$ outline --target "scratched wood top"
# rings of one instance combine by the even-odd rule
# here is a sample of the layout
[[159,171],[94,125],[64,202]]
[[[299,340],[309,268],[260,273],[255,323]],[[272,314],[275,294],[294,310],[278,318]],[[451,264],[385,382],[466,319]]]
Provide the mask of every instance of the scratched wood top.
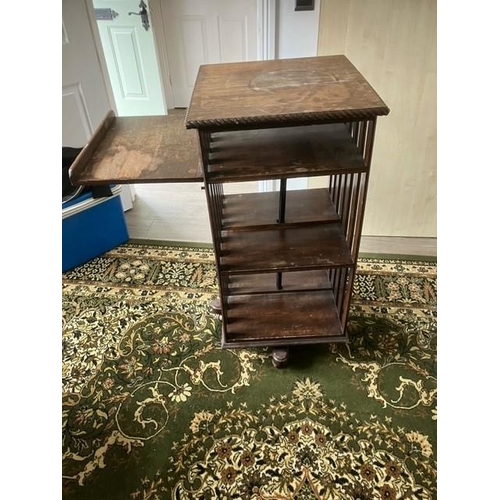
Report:
[[190,131],[185,128],[185,110],[170,110],[168,115],[156,116],[116,117],[111,110],[100,125],[87,145],[82,151],[70,168],[70,179],[73,185],[93,185],[115,183],[119,184],[134,183],[175,182],[203,182],[203,177],[196,131]]
[[344,55],[305,58],[206,65],[200,67],[186,118],[186,127],[216,130],[235,128],[277,126],[362,119],[389,114],[389,109],[366,80]]

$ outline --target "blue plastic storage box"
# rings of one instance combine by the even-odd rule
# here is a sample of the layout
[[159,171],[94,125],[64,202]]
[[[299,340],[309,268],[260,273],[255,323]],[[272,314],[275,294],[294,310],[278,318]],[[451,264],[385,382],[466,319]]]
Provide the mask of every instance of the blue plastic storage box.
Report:
[[68,271],[128,241],[129,237],[120,196],[121,186],[112,186],[112,196],[106,197],[94,198],[90,192],[81,195],[63,204],[62,215],[62,272]]

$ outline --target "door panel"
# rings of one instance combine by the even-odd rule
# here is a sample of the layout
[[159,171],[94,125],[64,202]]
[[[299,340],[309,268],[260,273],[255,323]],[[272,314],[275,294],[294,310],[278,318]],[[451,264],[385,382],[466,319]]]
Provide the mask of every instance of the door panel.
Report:
[[233,19],[222,16],[218,16],[218,21],[220,60],[222,62],[235,62],[248,60],[248,55],[249,49],[248,45],[247,24],[247,18]]
[[257,60],[257,0],[166,0],[160,3],[162,24],[166,39],[166,45],[174,102],[174,107],[188,107],[200,64]]
[[138,45],[136,29],[130,28],[125,28],[108,26],[108,33],[112,46],[117,75],[117,79],[121,93],[122,99],[137,98],[147,98],[147,94],[145,84],[145,75],[140,63],[141,58]]
[[[202,16],[184,16],[180,19],[181,33],[181,37],[179,47],[180,55],[179,62],[181,66],[175,70],[175,74],[179,72],[183,73],[173,77],[173,82],[186,82],[192,90],[197,74],[199,66],[208,60],[208,50],[207,27],[206,19]],[[177,92],[181,92],[180,88]]]
[[85,144],[92,134],[92,128],[90,118],[87,110],[81,85],[77,83],[78,84],[62,85],[62,103],[63,145],[65,146],[78,148]]

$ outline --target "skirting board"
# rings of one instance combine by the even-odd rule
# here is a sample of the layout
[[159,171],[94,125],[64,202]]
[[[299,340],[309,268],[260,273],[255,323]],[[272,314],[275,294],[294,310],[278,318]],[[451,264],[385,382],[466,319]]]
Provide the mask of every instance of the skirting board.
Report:
[[372,253],[381,254],[379,253],[410,255],[417,255],[437,257],[437,238],[409,237],[381,236],[361,236],[360,253]]

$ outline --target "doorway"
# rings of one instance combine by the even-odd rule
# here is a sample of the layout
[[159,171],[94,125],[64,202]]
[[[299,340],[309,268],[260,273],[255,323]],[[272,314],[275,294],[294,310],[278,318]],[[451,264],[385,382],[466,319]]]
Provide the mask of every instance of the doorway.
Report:
[[[188,107],[200,63],[207,64],[268,59],[275,59],[276,0],[88,0],[93,5],[99,36],[105,57],[104,64],[108,70],[119,116],[151,115],[168,113],[168,109]],[[149,25],[148,29],[144,28],[144,17]]]
[[118,116],[133,116],[164,115],[166,110],[163,88],[155,45],[154,33],[151,25],[149,7],[146,0],[91,0],[106,65],[112,88]]

